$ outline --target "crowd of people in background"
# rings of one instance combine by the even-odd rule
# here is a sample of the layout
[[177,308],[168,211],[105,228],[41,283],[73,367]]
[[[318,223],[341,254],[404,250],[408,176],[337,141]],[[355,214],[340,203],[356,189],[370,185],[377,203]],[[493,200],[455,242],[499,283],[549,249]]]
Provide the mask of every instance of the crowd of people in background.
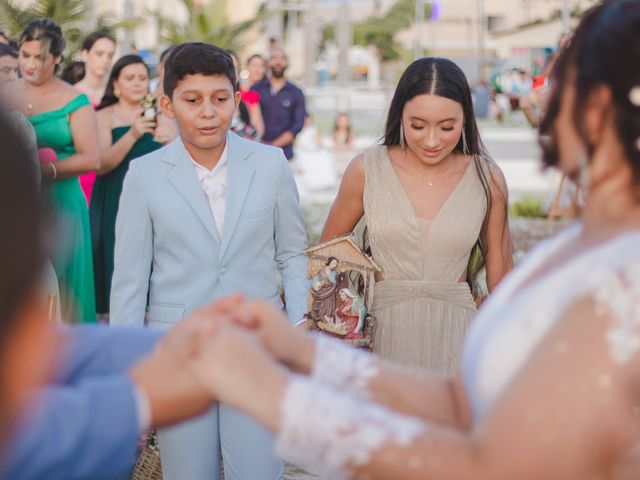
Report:
[[552,70],[559,53],[570,38],[568,34],[562,34],[558,40],[556,47],[548,52],[537,68],[537,72],[529,66],[517,65],[506,65],[495,71],[491,76],[490,81],[481,80],[474,89],[474,98],[476,105],[476,113],[479,118],[485,118],[492,116],[500,123],[505,123],[514,112],[522,112],[527,123],[534,128],[539,127],[545,104],[550,92],[550,78]]
[[[583,218],[556,237],[540,244],[514,274],[508,217],[508,190],[504,176],[485,148],[477,124],[472,91],[461,68],[448,58],[419,58],[404,70],[389,105],[382,139],[350,161],[322,232],[321,241],[339,240],[364,223],[363,248],[376,269],[371,312],[376,322],[371,355],[324,336],[310,336],[297,327],[305,321],[308,288],[307,239],[291,162],[302,127],[313,128],[302,90],[287,78],[288,56],[278,44],[247,60],[247,79],[240,76],[237,56],[210,43],[188,42],[164,50],[155,81],[141,56],[128,52],[113,62],[118,45],[104,31],[89,35],[78,53],[83,62],[63,68],[66,41],[59,25],[50,19],[31,20],[14,43],[0,35],[0,95],[10,115],[0,114],[0,141],[7,149],[0,185],[0,209],[8,230],[0,238],[0,254],[6,273],[0,277],[0,423],[23,428],[14,432],[0,428],[3,456],[0,477],[77,479],[121,474],[132,467],[139,435],[156,427],[166,480],[219,478],[221,461],[230,480],[281,479],[284,460],[343,477],[392,479],[637,478],[638,466],[622,477],[626,463],[637,461],[640,441],[638,379],[640,364],[640,195],[640,4],[635,0],[608,0],[590,10],[537,85],[520,69],[509,73],[510,108],[531,108],[529,121],[540,129],[544,166],[556,168],[586,193]],[[42,319],[59,317],[39,299],[42,271],[53,274],[62,317],[67,323],[95,323],[102,315],[112,325],[63,328]],[[348,114],[336,117],[332,138],[336,150],[351,150],[355,139]],[[337,257],[327,257],[323,282],[336,281]],[[55,225],[46,224],[42,202],[55,214]],[[481,268],[485,273],[487,292],[478,287]],[[322,146],[316,134],[306,140]]]
[[[60,27],[51,20],[41,19],[30,23],[16,41],[0,34],[0,85],[12,108],[22,113],[34,128],[43,178],[50,180],[46,193],[56,211],[62,213],[61,221],[64,251],[53,259],[60,288],[62,316],[69,323],[108,321],[115,237],[115,225],[122,185],[131,161],[173,141],[177,136],[176,122],[164,116],[158,102],[163,94],[164,64],[173,47],[166,48],[161,54],[154,79],[148,64],[137,54],[125,54],[116,60],[117,44],[114,36],[107,31],[97,31],[85,36],[79,52],[71,52],[72,61],[65,63],[66,42]],[[303,92],[285,77],[289,59],[283,48],[274,43],[266,55],[252,54],[245,63],[248,74],[244,79],[239,74],[241,64],[233,53],[241,98],[230,129],[239,136],[283,148],[288,159],[292,158],[295,138],[303,128],[306,109]],[[143,103],[150,98],[152,110],[145,110]],[[47,48],[41,63],[38,56],[41,48]]]

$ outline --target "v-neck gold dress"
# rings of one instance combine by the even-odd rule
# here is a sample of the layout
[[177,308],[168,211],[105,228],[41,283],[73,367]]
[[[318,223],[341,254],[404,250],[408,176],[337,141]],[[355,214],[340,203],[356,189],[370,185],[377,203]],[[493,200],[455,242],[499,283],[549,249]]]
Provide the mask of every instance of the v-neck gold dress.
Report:
[[465,274],[471,251],[479,237],[487,206],[484,190],[473,162],[467,169],[433,220],[423,220],[417,217],[415,210],[392,164],[386,147],[380,146],[368,150],[364,157],[365,172],[364,213],[373,259],[383,270],[383,280],[376,283],[372,313],[377,319],[373,347],[375,352],[382,357],[406,364],[421,366],[446,374],[453,374],[458,365],[464,334],[477,309],[468,284],[459,280]]

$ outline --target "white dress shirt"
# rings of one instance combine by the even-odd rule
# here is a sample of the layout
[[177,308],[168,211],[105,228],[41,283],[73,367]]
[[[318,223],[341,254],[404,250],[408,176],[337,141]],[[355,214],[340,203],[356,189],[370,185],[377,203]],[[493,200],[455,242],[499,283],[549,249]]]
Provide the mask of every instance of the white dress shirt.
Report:
[[222,238],[227,192],[228,139],[222,154],[218,162],[214,168],[210,170],[191,159],[193,163],[202,188],[209,205],[218,233]]

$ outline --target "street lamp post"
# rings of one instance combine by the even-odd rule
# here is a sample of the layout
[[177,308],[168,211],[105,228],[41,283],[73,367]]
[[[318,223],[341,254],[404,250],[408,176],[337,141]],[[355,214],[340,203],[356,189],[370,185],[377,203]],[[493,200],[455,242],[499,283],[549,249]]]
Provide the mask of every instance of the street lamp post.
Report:
[[[123,53],[129,53],[133,51],[135,45],[134,38],[134,33],[132,29],[128,28],[129,29],[125,29],[123,43]],[[129,20],[134,18],[134,6],[132,0],[125,0],[124,6],[124,10],[123,14],[125,19]]]
[[483,80],[484,76],[485,52],[485,37],[486,23],[484,5],[484,0],[477,0],[478,31],[478,81]]
[[314,86],[316,82],[315,68],[315,64],[318,48],[318,34],[317,21],[315,17],[315,0],[306,0],[305,9],[303,13],[303,21],[305,40],[304,63],[304,80],[305,86]]
[[288,21],[287,28],[287,42],[290,46],[295,41],[295,37],[298,27],[298,17],[299,5],[296,4],[298,3],[291,0],[287,6]]
[[[297,15],[301,12],[304,35],[304,44],[302,48],[304,70],[303,75],[305,86],[314,86],[316,81],[315,72],[315,62],[318,52],[319,36],[318,21],[315,15],[315,0],[268,0],[268,8],[270,16],[267,22],[267,36],[281,43],[285,35],[283,17],[283,12],[288,12],[289,22],[286,38],[290,52],[298,51],[296,43],[295,34],[298,29]],[[350,42],[350,32],[348,41]]]
[[337,33],[338,59],[338,83],[341,85],[346,85],[350,78],[350,73],[348,57],[349,49],[352,43],[352,36],[349,6],[347,0],[341,0],[338,12]]
[[281,8],[281,4],[279,0],[268,0],[268,8],[269,16],[267,20],[266,30],[269,39],[275,39],[279,44],[282,40],[283,32],[283,20]]
[[416,0],[415,5],[415,31],[414,54],[414,60],[421,58],[423,56],[422,39],[423,32],[424,26],[424,15],[425,7],[424,0]]
[[85,32],[89,32],[94,31],[97,25],[96,16],[95,0],[85,0],[84,5],[84,25],[83,25]]
[[563,0],[562,16],[563,32],[565,34],[569,33],[569,25],[570,15],[569,0]]

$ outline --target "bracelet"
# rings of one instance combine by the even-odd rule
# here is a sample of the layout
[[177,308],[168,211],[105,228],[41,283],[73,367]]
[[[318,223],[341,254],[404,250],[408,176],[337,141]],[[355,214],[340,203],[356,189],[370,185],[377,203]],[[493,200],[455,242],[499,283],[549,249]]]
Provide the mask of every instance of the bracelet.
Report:
[[53,171],[53,175],[51,179],[54,180],[57,178],[57,169],[54,163],[50,163],[51,166]]

